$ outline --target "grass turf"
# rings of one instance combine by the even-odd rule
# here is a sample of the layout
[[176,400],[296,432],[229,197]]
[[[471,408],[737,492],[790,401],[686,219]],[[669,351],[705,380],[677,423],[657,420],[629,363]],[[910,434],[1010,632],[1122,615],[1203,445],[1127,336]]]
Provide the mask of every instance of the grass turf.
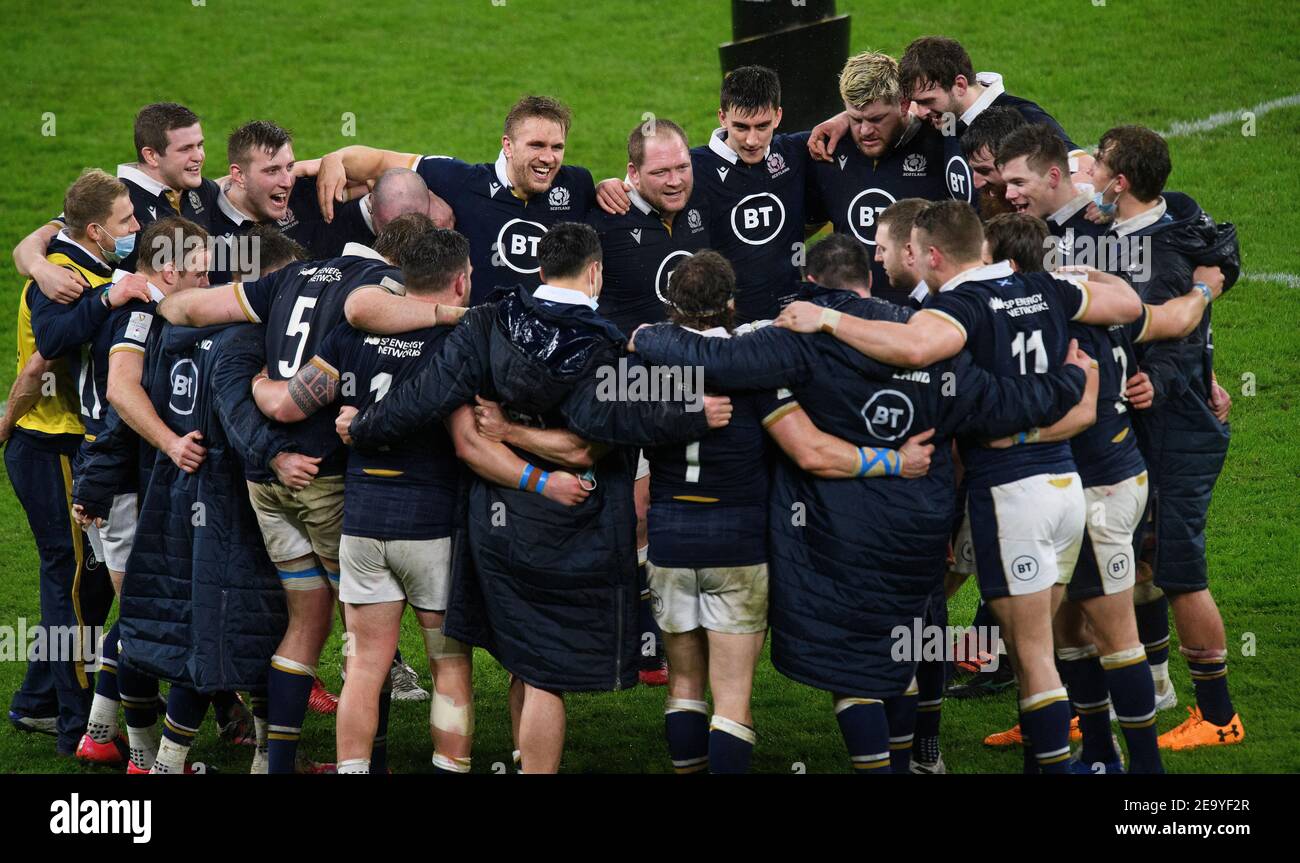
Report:
[[[567,159],[603,176],[622,176],[625,135],[648,111],[680,121],[697,142],[715,125],[719,43],[730,37],[728,3],[514,0],[343,7],[288,0],[272,5],[236,0],[201,6],[156,2],[108,5],[54,1],[36,7],[5,4],[9,47],[0,59],[4,127],[0,159],[0,245],[7,249],[60,208],[63,191],[81,169],[132,160],[130,125],[139,105],[172,98],[200,113],[208,139],[207,176],[224,174],[224,134],[243,120],[266,116],[294,129],[300,159],[355,143],[483,161],[495,158],[505,108],[524,91],[558,94],[576,111]],[[853,48],[900,52],[915,36],[940,32],[962,39],[978,68],[1001,71],[1011,92],[1040,101],[1086,147],[1111,125],[1133,121],[1158,128],[1291,95],[1300,67],[1292,42],[1299,14],[1293,3],[1244,0],[1082,3],[952,0],[905,7],[876,0],[840,0],[839,10],[853,13]],[[1300,645],[1294,610],[1300,506],[1294,408],[1300,376],[1300,294],[1293,285],[1247,277],[1215,309],[1218,377],[1234,396],[1232,447],[1213,502],[1207,534],[1212,582],[1228,631],[1232,691],[1248,732],[1244,745],[1165,756],[1170,772],[1289,772],[1300,769],[1300,696],[1285,683]],[[1258,116],[1253,136],[1238,122],[1170,141],[1174,165],[1169,187],[1190,193],[1216,217],[1239,225],[1246,273],[1300,274],[1300,253],[1292,242],[1293,144],[1300,129],[1300,113],[1293,106]],[[662,690],[571,697],[566,772],[668,772],[662,736]],[[847,761],[826,696],[780,677],[764,657],[755,681],[754,712],[760,735],[753,766],[757,772],[846,772]],[[1014,721],[1010,693],[977,702],[947,702],[943,728],[944,757],[953,773],[1019,771],[1020,753],[988,750],[979,741]],[[9,491],[0,493],[0,626],[37,621],[37,556],[22,510]],[[476,667],[478,731],[473,769],[486,773],[510,762],[504,673],[485,655]],[[427,705],[398,703],[390,730],[391,762],[399,772],[428,770]],[[81,769],[54,755],[51,739],[0,729],[0,771],[53,772]],[[245,771],[250,754],[216,744],[209,724],[192,757],[230,771]],[[309,717],[302,745],[317,759],[333,758],[333,721]],[[15,309],[20,282],[6,254],[0,265],[0,302]],[[7,698],[22,680],[22,662],[0,662],[0,692]],[[952,603],[953,622],[968,622],[976,602],[970,585]],[[324,678],[337,687],[339,646],[336,633],[321,662]],[[1186,669],[1175,653],[1170,668],[1184,704],[1192,699]],[[419,635],[408,615],[402,645],[408,658],[423,656]],[[1159,716],[1161,731],[1182,720],[1182,708]],[[0,328],[0,352],[12,348],[12,328]],[[355,117],[356,137],[343,136],[347,115]],[[14,372],[5,366],[0,381],[6,390]]]

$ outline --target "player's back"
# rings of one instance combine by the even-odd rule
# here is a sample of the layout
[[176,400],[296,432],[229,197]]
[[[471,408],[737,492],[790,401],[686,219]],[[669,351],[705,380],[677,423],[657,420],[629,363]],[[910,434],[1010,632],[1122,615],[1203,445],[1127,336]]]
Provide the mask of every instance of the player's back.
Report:
[[[1069,322],[1086,310],[1087,294],[1082,282],[1060,278],[1047,273],[1016,273],[1006,261],[969,270],[957,277],[957,284],[935,296],[922,312],[936,314],[958,328],[966,338],[966,347],[977,364],[993,374],[1008,376],[1046,373],[1060,368],[1066,358],[1070,339]],[[1042,473],[1067,473],[1075,470],[1068,443],[1041,444],[1005,449],[984,448],[976,441],[965,441],[962,452],[969,482],[973,485],[991,486]]]

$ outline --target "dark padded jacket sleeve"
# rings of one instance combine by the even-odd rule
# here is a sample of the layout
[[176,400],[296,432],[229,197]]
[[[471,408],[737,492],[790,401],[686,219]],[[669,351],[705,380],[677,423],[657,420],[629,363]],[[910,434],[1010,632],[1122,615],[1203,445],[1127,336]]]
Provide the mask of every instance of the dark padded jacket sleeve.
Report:
[[598,376],[593,373],[576,386],[566,399],[561,409],[570,430],[586,440],[617,446],[650,447],[688,442],[698,439],[708,430],[702,399],[704,392],[699,392],[693,402],[682,398],[657,401],[600,398]]
[[112,311],[103,304],[100,296],[106,288],[88,292],[70,307],[58,304],[44,296],[34,283],[29,288],[28,302],[31,313],[32,328],[37,348],[45,359],[55,359],[63,356],[93,339],[99,327],[106,322]]
[[[1205,326],[1203,322],[1189,335],[1177,340],[1151,342],[1145,347],[1140,360],[1140,369],[1148,375],[1154,390],[1152,407],[1158,407],[1168,399],[1180,397],[1191,385],[1193,376],[1202,373],[1203,357],[1206,347],[1204,334]],[[1142,301],[1152,305],[1158,305],[1184,294],[1191,286],[1190,277],[1184,278],[1182,270],[1157,276],[1148,287]]]
[[811,379],[818,359],[816,340],[825,336],[808,336],[769,326],[752,333],[728,339],[704,337],[670,324],[658,324],[637,331],[634,341],[637,353],[651,364],[703,367],[705,385],[711,391],[758,391],[803,385]]
[[1050,373],[1019,376],[997,376],[976,365],[966,351],[961,351],[952,362],[955,390],[947,420],[954,423],[953,433],[988,439],[999,438],[1032,428],[1051,425],[1066,415],[1081,400],[1086,384],[1086,376],[1082,369],[1068,364]]
[[489,341],[495,306],[483,305],[473,309],[464,316],[435,358],[417,375],[389,392],[382,400],[372,404],[353,420],[349,430],[356,448],[365,449],[398,441],[419,431],[430,424],[446,419],[461,405],[471,402],[484,383],[489,380]]
[[251,394],[250,381],[265,366],[264,337],[261,327],[247,326],[221,334],[220,354],[213,365],[212,380],[214,402],[225,434],[245,464],[262,469],[270,469],[270,461],[281,452],[297,450],[291,439],[268,421],[258,408]]
[[121,418],[117,411],[111,405],[105,416],[105,428],[87,447],[86,456],[75,481],[73,495],[74,503],[80,504],[91,517],[108,518],[114,495],[130,481],[130,474],[138,469],[132,449],[140,446],[140,438]]

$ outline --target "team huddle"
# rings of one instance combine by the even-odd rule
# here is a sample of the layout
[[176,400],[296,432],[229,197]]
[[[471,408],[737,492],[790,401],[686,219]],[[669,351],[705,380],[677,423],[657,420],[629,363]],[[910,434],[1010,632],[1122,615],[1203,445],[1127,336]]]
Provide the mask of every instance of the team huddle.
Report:
[[[388,773],[387,724],[393,699],[428,698],[434,772],[469,773],[474,739],[473,647],[484,648],[506,671],[515,767],[526,774],[559,771],[567,733],[564,694],[665,684],[666,755],[677,773],[747,773],[764,716],[750,710],[755,670],[769,632],[775,670],[829,696],[854,773],[944,773],[939,721],[952,661],[917,649],[923,630],[948,627],[947,601],[973,573],[982,599],[971,633],[994,631],[993,647],[963,657],[975,680],[992,679],[1000,642],[1020,699],[1009,739],[1024,745],[1026,773],[1163,773],[1160,750],[1240,743],[1245,729],[1228,693],[1224,626],[1208,586],[1204,532],[1210,497],[1227,453],[1229,397],[1214,380],[1211,305],[1240,275],[1236,231],[1165,185],[1172,168],[1166,141],[1144,126],[1116,125],[1087,153],[1037,104],[1011,95],[951,38],[920,37],[897,59],[871,51],[849,58],[838,80],[845,111],[807,132],[781,132],[781,85],[771,69],[747,65],[723,77],[716,130],[698,146],[670,119],[650,116],[628,135],[626,177],[601,181],[563,159],[572,116],[559,100],[528,95],[509,109],[495,163],[353,146],[300,162],[285,128],[254,120],[228,136],[228,175],[207,179],[200,117],[175,102],[146,105],[134,120],[135,163],[85,171],[67,190],[60,215],[19,243],[18,371],[0,427],[9,477],[37,541],[42,625],[95,633],[119,607],[101,643],[72,656],[32,657],[8,715],[15,729],[54,735],[59,753],[136,773],[181,773],[210,707],[224,741],[253,747],[252,773]],[[1155,714],[1178,703],[1168,672],[1170,614],[1196,691],[1187,721],[1158,737]],[[317,765],[298,750],[307,711],[338,712],[334,763]],[[433,685],[426,694],[397,648],[407,605],[420,627]],[[337,611],[344,630],[343,689],[334,700],[316,674]]]

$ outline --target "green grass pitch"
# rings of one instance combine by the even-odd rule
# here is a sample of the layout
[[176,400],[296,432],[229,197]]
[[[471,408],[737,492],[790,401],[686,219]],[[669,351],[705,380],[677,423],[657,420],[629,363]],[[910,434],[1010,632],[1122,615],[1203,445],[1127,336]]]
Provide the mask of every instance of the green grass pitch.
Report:
[[[678,120],[697,143],[717,124],[718,44],[730,38],[728,2],[634,0],[460,0],[423,3],[321,4],[302,0],[108,4],[51,0],[38,4],[4,3],[6,49],[1,55],[0,307],[16,310],[19,285],[7,249],[60,208],[63,191],[82,168],[131,161],[131,121],[141,104],[179,100],[200,113],[208,140],[208,176],[225,174],[224,134],[247,118],[271,118],[294,130],[299,159],[355,143],[483,161],[495,158],[505,109],[524,92],[554,93],[576,111],[567,159],[602,177],[623,175],[625,135],[649,111]],[[1239,226],[1246,277],[1215,309],[1218,377],[1233,395],[1233,444],[1215,496],[1208,531],[1211,583],[1227,624],[1232,692],[1248,731],[1244,745],[1165,755],[1170,772],[1291,772],[1300,769],[1300,689],[1289,684],[1297,671],[1296,572],[1300,533],[1296,406],[1300,376],[1300,252],[1292,238],[1300,112],[1293,104],[1257,114],[1252,130],[1239,116],[1213,129],[1170,138],[1175,169],[1169,187],[1190,193],[1217,218]],[[852,47],[899,53],[916,36],[939,32],[962,40],[979,68],[1001,71],[1011,92],[1039,101],[1085,146],[1120,121],[1159,128],[1267,103],[1300,91],[1300,56],[1293,47],[1300,12],[1286,0],[1076,0],[892,3],[881,0],[840,0],[839,11],[853,13]],[[669,772],[661,725],[664,690],[571,697],[566,772]],[[783,679],[764,658],[755,682],[756,773],[845,772],[849,769],[827,696]],[[986,750],[981,738],[1014,722],[1014,696],[945,705],[943,755],[953,773],[1019,771],[1020,753]],[[0,489],[0,626],[37,620],[37,555],[22,511],[5,482]],[[476,669],[478,733],[473,769],[488,773],[510,756],[503,671],[484,655]],[[400,772],[428,771],[427,705],[397,703],[390,730],[390,763]],[[0,771],[71,772],[80,768],[55,756],[51,738],[16,733],[0,727]],[[231,772],[246,771],[252,751],[218,745],[210,722],[192,756]],[[309,716],[302,746],[314,758],[332,761],[334,721]],[[0,662],[0,695],[6,703],[24,673],[22,662]],[[338,687],[338,634],[326,649],[321,674]],[[969,584],[953,603],[953,622],[968,622],[975,603]],[[409,658],[422,657],[420,635],[408,616],[401,647]],[[1175,653],[1171,666],[1182,704],[1192,700],[1185,666]],[[11,355],[13,327],[0,326],[0,354]],[[1182,708],[1159,716],[1162,732],[1183,718]],[[347,115],[355,116],[355,138],[343,135]],[[14,369],[5,363],[0,381],[7,391]]]

